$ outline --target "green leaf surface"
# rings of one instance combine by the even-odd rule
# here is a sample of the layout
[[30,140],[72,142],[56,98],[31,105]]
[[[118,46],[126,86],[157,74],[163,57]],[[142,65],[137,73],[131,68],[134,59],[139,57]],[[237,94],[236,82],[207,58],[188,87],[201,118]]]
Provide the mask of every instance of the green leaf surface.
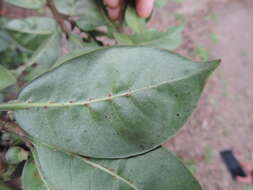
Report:
[[161,48],[169,50],[174,50],[179,47],[182,43],[182,32],[184,28],[183,24],[179,26],[170,27],[166,32],[158,32],[154,30],[152,31],[148,31],[142,34],[137,34],[132,36],[132,38],[131,38],[134,43],[134,44],[143,45],[152,45],[152,46]]
[[0,182],[0,189],[3,190],[14,190],[12,189],[5,184],[1,181]]
[[195,108],[206,80],[209,75],[217,66],[219,62],[196,63],[164,50],[146,47],[113,47],[90,52],[67,61],[34,81],[22,90],[16,103],[0,105],[0,110],[15,110],[15,117],[20,126],[35,139],[56,148],[90,157],[103,158],[113,158],[126,157],[142,153],[155,148],[178,131]]
[[42,8],[45,4],[46,1],[44,0],[5,0],[6,2],[19,7],[30,9],[38,9]]
[[80,56],[91,52],[98,49],[102,49],[102,47],[94,46],[93,47],[93,43],[92,45],[84,47],[83,48],[78,50],[74,50],[70,53],[64,56],[59,57],[55,64],[54,63],[54,68],[74,58]]
[[32,53],[34,51],[48,38],[51,34],[45,35],[35,34],[25,33],[13,31],[9,31],[9,35],[10,35],[14,44],[20,49],[24,50],[26,52]]
[[9,30],[9,34],[15,43],[21,48],[32,52],[38,50],[38,49],[42,44],[45,41],[54,33],[57,32],[57,27],[56,23],[53,19],[45,17],[28,17],[30,18],[20,19],[15,19],[10,21],[5,24],[5,28]]
[[114,33],[113,36],[114,34],[114,39],[117,41],[119,45],[134,45],[134,43],[130,36],[126,34],[120,33]]
[[60,35],[57,31],[47,38],[33,54],[32,56],[24,66],[19,69],[24,70],[26,70],[24,69],[35,64],[34,68],[32,68],[30,72],[25,76],[26,81],[30,81],[49,70],[55,63],[58,58],[60,57],[61,51]]
[[9,86],[13,85],[16,81],[15,77],[13,76],[11,72],[10,72],[2,66],[0,64],[0,90],[1,90]]
[[145,19],[140,18],[137,14],[135,9],[133,7],[129,6],[128,5],[125,15],[125,19],[126,23],[135,33],[139,33],[143,32],[146,28],[146,23]]
[[11,39],[9,35],[4,31],[0,31],[0,52],[2,52],[8,49],[11,45]]
[[68,48],[71,50],[79,50],[83,48],[85,48],[87,43],[84,43],[83,39],[79,36],[81,35],[72,34],[69,36],[68,43]]
[[40,145],[37,149],[37,161],[39,165],[40,171],[45,181],[50,189],[79,190],[89,189],[104,190],[182,190],[199,190],[202,188],[190,173],[174,155],[164,148],[160,148],[156,150],[140,156],[127,159],[109,160],[103,160],[89,159],[67,154],[60,152],[51,150]]
[[106,24],[105,20],[103,16],[100,11],[101,11],[99,6],[98,8],[98,4],[97,0],[74,0],[76,1],[70,0],[54,0],[56,7],[61,13],[73,16],[77,16],[78,20],[77,21],[78,26],[84,30],[87,31],[93,30],[97,27]]
[[30,34],[36,34],[45,35],[50,34],[56,31],[57,26],[55,21],[53,19],[46,17],[27,17],[29,18],[21,19],[14,19],[6,23],[5,28],[6,26],[6,29],[14,31],[19,32]]
[[47,189],[42,180],[34,162],[32,159],[29,159],[26,163],[23,170],[22,177],[22,189],[25,190],[47,190]]
[[176,27],[171,27],[165,32],[159,32],[155,30],[146,31],[146,32],[138,34],[133,35],[129,35],[117,33],[114,34],[115,39],[117,40],[120,45],[141,45],[158,47],[164,49],[170,50],[174,50],[178,48],[182,43],[182,32],[184,28],[183,26],[174,26]]

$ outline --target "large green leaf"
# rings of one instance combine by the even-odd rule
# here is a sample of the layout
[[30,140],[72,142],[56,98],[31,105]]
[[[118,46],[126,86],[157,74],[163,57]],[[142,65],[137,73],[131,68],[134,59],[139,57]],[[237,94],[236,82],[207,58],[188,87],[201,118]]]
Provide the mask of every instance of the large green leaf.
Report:
[[76,48],[76,50],[72,50],[72,52],[64,56],[59,57],[54,65],[54,68],[70,60],[71,60],[76,57],[83,55],[87,53],[93,52],[93,51],[98,49],[102,49],[104,47],[100,47],[91,45],[92,46],[87,46],[82,48],[82,49],[77,50]]
[[68,48],[71,50],[79,50],[85,48],[88,43],[84,43],[83,39],[79,36],[81,35],[72,34],[69,36],[68,43]]
[[70,190],[82,190],[86,189],[105,190],[133,190],[131,189],[140,190],[200,190],[201,188],[199,184],[181,162],[178,161],[174,155],[164,148],[160,148],[147,154],[127,159],[109,160],[104,160],[88,159],[51,150],[40,145],[37,149],[37,162],[39,166],[41,174],[49,188],[50,189],[61,190],[59,189]]
[[15,77],[10,73],[12,72],[10,72],[2,66],[0,64],[0,90],[1,90],[15,83],[16,81]]
[[104,25],[106,24],[105,19],[101,13],[100,7],[98,7],[98,3],[97,0],[74,0],[76,1],[70,0],[54,0],[56,6],[58,10],[62,13],[73,16],[78,16],[78,18],[77,22],[78,26],[87,31],[92,30],[99,26]]
[[176,27],[171,27],[165,32],[159,32],[155,30],[152,30],[144,32],[139,34],[131,35],[130,36],[125,34],[117,33],[114,34],[115,39],[119,42],[120,45],[143,45],[147,46],[147,45],[161,48],[169,50],[174,50],[178,48],[182,43],[182,32],[184,28],[183,26],[174,26]]
[[179,130],[196,106],[198,100],[208,75],[217,67],[218,62],[196,63],[164,50],[146,47],[114,47],[102,49],[85,54],[69,60],[55,69],[39,78],[23,89],[16,103],[0,105],[0,110],[15,110],[15,117],[20,126],[34,138],[52,147],[75,153],[92,157],[111,158],[127,157],[145,152],[156,147],[173,135]]
[[42,8],[45,4],[46,1],[44,0],[5,0],[6,2],[14,5],[20,7],[30,9],[38,9]]
[[77,50],[81,51],[88,48],[88,49],[94,47],[92,48],[96,47],[100,47],[102,46],[98,46],[96,42],[92,41],[94,42],[84,42],[82,38],[79,36],[81,35],[71,34],[68,39],[68,47],[70,52]]
[[25,190],[47,190],[47,189],[41,178],[39,173],[37,169],[35,164],[32,159],[29,159],[26,163],[23,170],[22,177],[22,189]]

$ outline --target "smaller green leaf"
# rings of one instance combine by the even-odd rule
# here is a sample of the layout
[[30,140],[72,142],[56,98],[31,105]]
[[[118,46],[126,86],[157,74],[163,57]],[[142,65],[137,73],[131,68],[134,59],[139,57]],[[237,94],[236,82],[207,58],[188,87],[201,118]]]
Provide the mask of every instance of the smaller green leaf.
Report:
[[45,35],[35,34],[25,33],[13,31],[9,31],[9,35],[11,36],[13,42],[18,48],[23,50],[23,51],[31,53],[39,47],[43,41],[47,39],[49,35]]
[[130,6],[128,6],[125,14],[125,20],[127,24],[135,33],[139,33],[143,32],[146,28],[146,23],[145,19],[140,18],[137,14],[135,10],[135,9]]
[[94,0],[74,0],[76,1],[70,0],[54,0],[57,10],[62,13],[68,15],[74,16],[78,16],[77,25],[82,29],[86,31],[90,31],[95,29],[99,26],[105,25],[106,24],[105,19],[101,13],[100,7],[98,6],[98,2]]
[[115,39],[116,39],[120,46],[121,45],[134,45],[134,43],[129,35],[121,33],[115,33],[113,34]]
[[86,14],[79,17],[81,18],[77,21],[77,25],[82,29],[85,31],[90,31],[94,30],[98,27],[101,26],[106,25],[106,24],[102,16],[99,12],[95,11],[96,12],[87,12],[90,14]]
[[36,62],[36,66],[31,70],[27,76],[26,74],[26,81],[30,81],[49,70],[54,64],[60,55],[61,52],[60,35],[57,31],[55,33],[49,36],[40,46],[34,53],[32,56],[24,66],[19,68],[21,71],[31,66]]
[[10,86],[16,82],[16,80],[14,76],[13,76],[11,72],[10,72],[2,66],[0,64],[0,90],[1,90],[9,86]]
[[81,49],[72,51],[72,52],[64,56],[60,57],[59,58],[54,65],[53,68],[55,68],[62,64],[63,63],[77,57],[85,54],[90,53],[93,51],[97,50],[101,48],[102,48],[104,47],[100,47],[91,45],[89,46],[87,46]]
[[30,9],[39,9],[43,7],[44,6],[46,1],[44,0],[6,0],[6,2],[19,7]]
[[183,25],[179,25],[181,26],[170,27],[166,32],[159,32],[155,30],[151,30],[136,34],[132,35],[128,35],[119,33],[114,33],[114,37],[118,42],[121,45],[139,45],[152,46],[169,50],[174,50],[178,48],[182,43],[182,32],[184,28]]
[[10,30],[18,32],[26,33],[31,34],[40,34],[42,35],[49,34],[53,33],[56,29],[57,27],[56,23],[53,19],[46,17],[28,17],[30,18],[20,19],[15,19],[10,21],[6,23],[5,27]]
[[159,32],[155,30],[148,31],[141,34],[136,34],[132,36],[131,37],[131,38],[134,43],[134,44],[143,45],[149,45],[169,50],[174,50],[179,47],[182,43],[182,32],[184,28],[183,24],[179,26],[170,27],[166,32]]
[[32,159],[29,159],[26,163],[23,170],[22,177],[22,189],[25,190],[47,190],[47,189],[42,180],[34,162]]

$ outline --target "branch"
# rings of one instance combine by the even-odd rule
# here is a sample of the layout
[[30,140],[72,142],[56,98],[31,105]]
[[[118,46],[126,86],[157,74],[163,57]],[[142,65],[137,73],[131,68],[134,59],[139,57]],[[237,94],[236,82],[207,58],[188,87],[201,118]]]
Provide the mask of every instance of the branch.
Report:
[[56,8],[54,3],[53,0],[46,0],[47,4],[47,5],[51,11],[55,19],[59,24],[63,31],[67,36],[69,35],[69,31],[67,27],[64,22],[66,18],[67,20],[68,18],[68,16],[60,13],[61,12],[58,12],[57,8]]
[[21,140],[29,147],[31,147],[31,143],[26,134],[16,123],[7,121],[4,121],[0,119],[0,129],[1,131],[5,131],[15,134],[20,137]]

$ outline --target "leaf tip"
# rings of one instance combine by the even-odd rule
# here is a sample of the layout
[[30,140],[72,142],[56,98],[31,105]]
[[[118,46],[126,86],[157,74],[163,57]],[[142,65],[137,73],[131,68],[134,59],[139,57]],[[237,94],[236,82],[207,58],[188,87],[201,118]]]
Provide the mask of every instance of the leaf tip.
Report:
[[210,68],[213,70],[215,70],[220,64],[222,60],[220,59],[216,59],[218,60],[215,60],[207,62],[208,65],[209,63]]

